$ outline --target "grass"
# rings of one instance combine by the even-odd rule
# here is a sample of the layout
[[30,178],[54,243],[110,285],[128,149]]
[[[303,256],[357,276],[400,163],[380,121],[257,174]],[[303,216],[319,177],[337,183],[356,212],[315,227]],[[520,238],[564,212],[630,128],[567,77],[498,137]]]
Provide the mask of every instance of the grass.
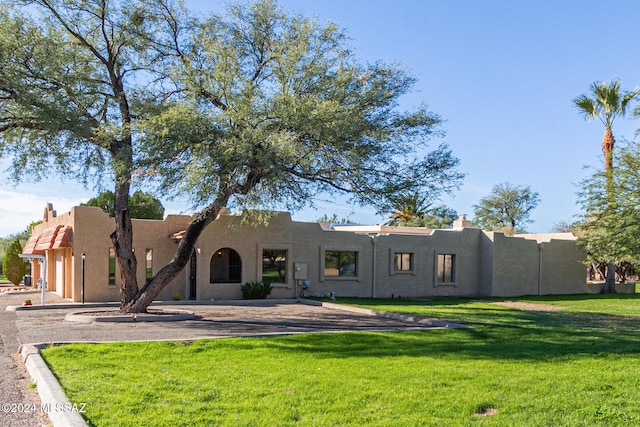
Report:
[[[101,426],[171,425],[310,426],[360,425],[393,426],[487,425],[496,426],[605,426],[640,425],[640,325],[640,300],[636,295],[532,297],[511,300],[557,306],[553,312],[525,311],[493,304],[494,300],[440,298],[431,301],[342,299],[338,301],[377,309],[416,314],[470,324],[474,328],[386,333],[353,333],[298,335],[285,337],[206,340],[187,342],[90,344],[65,345],[44,349],[43,354],[73,402],[87,402],[85,415],[90,425]],[[480,417],[476,413],[495,414]]]

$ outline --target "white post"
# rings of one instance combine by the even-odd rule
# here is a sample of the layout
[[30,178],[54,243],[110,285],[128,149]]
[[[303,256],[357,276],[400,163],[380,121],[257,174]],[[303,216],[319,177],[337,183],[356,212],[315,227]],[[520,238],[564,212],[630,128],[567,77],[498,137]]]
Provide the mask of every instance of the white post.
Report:
[[35,259],[33,258],[37,259],[43,264],[42,277],[42,282],[41,301],[41,305],[45,305],[45,296],[47,285],[46,275],[47,273],[47,265],[46,256],[33,254],[19,254],[19,258]]

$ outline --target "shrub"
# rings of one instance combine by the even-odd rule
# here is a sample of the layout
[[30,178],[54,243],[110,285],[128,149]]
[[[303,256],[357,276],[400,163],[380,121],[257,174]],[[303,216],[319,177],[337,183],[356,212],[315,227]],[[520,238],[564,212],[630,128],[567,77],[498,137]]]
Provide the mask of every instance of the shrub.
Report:
[[257,282],[247,282],[241,286],[242,291],[244,299],[264,299],[268,297],[273,289],[270,283],[266,282],[259,281]]
[[22,253],[22,247],[18,238],[11,242],[8,248],[3,263],[3,272],[6,277],[12,284],[17,285],[20,283],[26,273],[27,269],[25,261],[18,255]]

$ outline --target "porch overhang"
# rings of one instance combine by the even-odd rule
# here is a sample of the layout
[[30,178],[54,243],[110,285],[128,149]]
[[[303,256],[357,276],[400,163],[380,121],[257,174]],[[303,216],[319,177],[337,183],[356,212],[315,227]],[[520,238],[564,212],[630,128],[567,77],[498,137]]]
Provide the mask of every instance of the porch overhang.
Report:
[[23,249],[23,254],[44,255],[47,250],[73,247],[73,235],[72,228],[68,226],[59,225],[45,229],[41,234],[31,236],[28,240]]

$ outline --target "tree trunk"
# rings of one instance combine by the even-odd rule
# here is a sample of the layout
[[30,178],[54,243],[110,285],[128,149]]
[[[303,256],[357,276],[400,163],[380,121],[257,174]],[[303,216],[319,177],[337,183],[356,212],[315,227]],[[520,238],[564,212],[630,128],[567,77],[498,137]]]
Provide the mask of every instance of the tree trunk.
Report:
[[181,272],[189,261],[196,242],[202,232],[212,221],[216,219],[221,209],[225,207],[229,197],[230,196],[226,195],[219,198],[204,211],[193,219],[189,225],[184,236],[180,242],[176,251],[174,258],[165,266],[126,304],[122,304],[120,310],[127,313],[145,313],[147,309],[163,288]]
[[[613,178],[613,152],[615,141],[610,127],[606,127],[604,136],[602,142],[602,146],[605,160],[606,188],[607,197],[611,205],[614,199]],[[609,262],[607,266],[607,275],[601,293],[615,293],[615,265],[613,262]]]
[[120,292],[121,308],[131,301],[138,294],[137,277],[137,262],[133,248],[133,231],[129,208],[129,195],[132,169],[131,142],[130,137],[119,143],[119,149],[114,156],[114,163],[116,167],[116,180],[114,200],[114,210],[115,230],[110,236],[114,246],[116,258],[119,264],[121,283]]
[[616,293],[615,284],[615,263],[608,263],[607,268],[607,273],[605,282],[601,290],[601,293]]
[[605,163],[606,185],[606,189],[609,200],[611,200],[613,191],[612,184],[613,186],[613,151],[615,143],[611,128],[606,127],[602,142],[602,146],[604,157]]

